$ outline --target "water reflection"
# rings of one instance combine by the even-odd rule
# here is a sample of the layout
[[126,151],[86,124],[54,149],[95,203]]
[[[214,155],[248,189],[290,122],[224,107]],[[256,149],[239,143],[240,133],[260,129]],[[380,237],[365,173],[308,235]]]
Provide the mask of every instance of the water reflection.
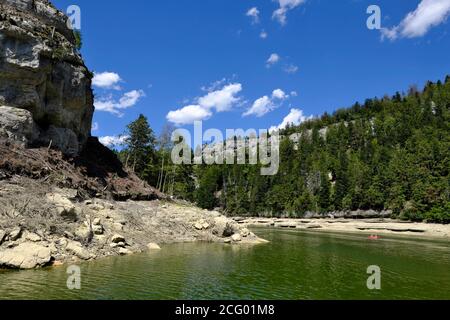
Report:
[[[256,229],[257,233],[272,242],[267,244],[252,246],[236,246],[212,244],[180,244],[164,246],[164,250],[126,257],[115,257],[81,264],[82,287],[81,291],[69,291],[66,286],[67,276],[65,267],[20,272],[0,271],[0,298],[5,299],[374,299],[407,299],[411,298],[440,299],[449,299],[450,277],[448,273],[450,266],[450,244],[446,242],[417,240],[390,237],[377,241],[368,241],[365,236],[355,235],[312,233],[294,230]],[[368,265],[379,265],[382,270],[382,291],[369,291],[366,287]]]

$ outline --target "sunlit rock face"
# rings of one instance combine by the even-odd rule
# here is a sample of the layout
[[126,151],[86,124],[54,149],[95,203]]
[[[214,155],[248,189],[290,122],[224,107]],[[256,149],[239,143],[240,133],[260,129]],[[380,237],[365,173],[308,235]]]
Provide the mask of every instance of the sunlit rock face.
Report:
[[[0,116],[0,137],[14,140],[27,145],[51,145],[58,148],[66,154],[75,155],[79,153],[90,135],[93,112],[93,94],[91,88],[92,75],[87,68],[77,50],[74,33],[68,26],[67,17],[46,0],[0,0],[0,105],[3,115],[10,110],[11,116]],[[19,121],[23,119],[26,123],[14,125],[11,121]],[[11,127],[15,128],[14,132],[9,131]],[[15,107],[23,111],[14,111]],[[23,127],[26,132],[19,132]]]

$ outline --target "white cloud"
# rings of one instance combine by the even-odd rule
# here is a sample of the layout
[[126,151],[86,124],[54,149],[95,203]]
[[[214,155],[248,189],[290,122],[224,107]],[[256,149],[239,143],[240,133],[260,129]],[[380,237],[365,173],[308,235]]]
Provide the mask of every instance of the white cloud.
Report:
[[120,88],[117,84],[122,80],[118,74],[117,73],[109,72],[104,72],[102,73],[95,73],[93,78],[92,81],[93,86],[94,86],[105,89],[111,89],[120,90]]
[[124,94],[120,99],[118,104],[119,108],[124,109],[129,108],[133,106],[138,102],[141,97],[145,96],[145,93],[141,90],[134,90]]
[[285,99],[289,98],[289,94],[288,96],[284,91],[280,89],[275,89],[277,90],[274,90],[272,94],[272,98],[281,100],[285,100]]
[[280,106],[282,102],[290,97],[281,89],[277,89],[272,92],[272,97],[264,96],[256,100],[253,104],[243,115],[245,117],[253,115],[257,117],[261,117],[272,111]]
[[114,147],[119,146],[124,144],[125,142],[129,137],[130,136],[105,136],[99,138],[100,143],[108,147]]
[[94,132],[98,131],[99,129],[99,124],[96,122],[95,121],[92,125],[91,131]]
[[276,2],[279,2],[280,8],[274,11],[272,17],[274,19],[278,21],[281,25],[285,25],[287,22],[287,12],[299,6],[305,2],[305,0],[279,0]]
[[383,40],[386,38],[392,40],[392,41],[397,39],[398,37],[398,27],[394,27],[390,29],[386,28],[383,28],[379,31],[381,31],[381,39]]
[[94,104],[96,111],[103,111],[117,114],[117,110],[116,112],[115,107],[116,104],[112,98],[113,97],[109,97],[107,98],[103,98],[100,100],[96,100],[95,99]]
[[215,91],[224,86],[227,81],[229,81],[225,78],[223,78],[220,80],[215,81],[208,86],[202,86],[201,89],[202,91],[209,92]]
[[280,57],[277,53],[273,53],[273,55],[272,53],[266,62],[266,66],[269,67],[270,67],[274,65],[279,62],[281,58]]
[[217,112],[229,111],[234,105],[240,101],[240,98],[236,96],[242,91],[242,85],[239,83],[235,83],[224,86],[222,89],[210,92],[206,95],[198,99],[198,104],[202,107],[208,109],[215,108]]
[[285,65],[284,71],[289,74],[294,74],[299,70],[298,66],[291,64],[286,66]]
[[196,121],[200,121],[209,119],[212,115],[212,112],[206,109],[199,105],[189,105],[191,106],[186,106],[181,109],[174,111],[170,111],[166,117],[168,121],[177,125],[185,125],[194,123]]
[[252,115],[254,115],[257,117],[261,117],[273,110],[274,106],[272,100],[267,96],[263,96],[255,101],[250,109],[246,111],[243,115],[244,117]]
[[258,7],[254,7],[250,9],[249,9],[246,14],[247,16],[252,18],[252,23],[256,24],[259,23],[260,19],[259,17],[260,11],[256,8]]
[[260,38],[262,39],[266,39],[268,37],[268,33],[266,31],[262,30],[260,34]]
[[102,111],[111,113],[116,115],[120,117],[123,116],[122,110],[132,107],[137,104],[140,99],[145,96],[144,91],[140,90],[134,90],[124,94],[118,101],[115,100],[110,96],[106,98],[102,98],[94,102],[94,105],[97,111]]
[[389,29],[384,27],[381,31],[382,33],[382,39],[387,38],[391,40],[395,40],[399,38],[415,38],[424,36],[431,28],[444,23],[450,14],[450,0],[422,0],[419,4],[415,11],[408,13],[404,19],[400,23],[400,24]]
[[194,121],[207,120],[213,115],[213,109],[217,112],[224,112],[229,111],[242,100],[238,95],[242,90],[242,85],[239,83],[235,83],[224,85],[226,78],[213,83],[209,88],[205,87],[200,88],[204,91],[208,91],[208,93],[201,97],[197,98],[193,104],[174,111],[170,111],[167,116],[167,119],[171,122],[178,125],[192,124]]
[[307,120],[312,118],[313,117],[309,117],[309,118],[304,115],[302,110],[293,108],[290,112],[284,119],[283,121],[280,125],[271,127],[268,132],[271,132],[284,129],[289,125],[298,125]]

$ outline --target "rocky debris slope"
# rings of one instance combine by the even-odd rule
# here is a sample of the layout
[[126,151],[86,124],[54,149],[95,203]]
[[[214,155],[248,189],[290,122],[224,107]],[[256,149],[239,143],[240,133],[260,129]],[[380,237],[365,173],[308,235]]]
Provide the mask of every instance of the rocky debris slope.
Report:
[[90,135],[93,112],[93,94],[91,88],[92,75],[85,65],[77,49],[76,39],[73,32],[68,26],[66,16],[55,8],[47,0],[0,0],[0,136],[17,142],[24,145],[51,145],[70,155],[77,155],[86,143]]
[[0,139],[0,180],[8,181],[18,176],[32,178],[38,183],[44,183],[63,188],[71,188],[77,190],[79,198],[86,199],[93,197],[98,197],[119,200],[144,200],[163,199],[165,196],[143,182],[132,172],[125,169],[114,153],[99,143],[97,138],[89,138],[87,143],[81,154],[75,158],[66,158],[60,151],[43,148],[28,149]]
[[7,268],[27,269],[82,260],[88,260],[115,255],[124,255],[151,250],[159,250],[161,245],[169,243],[203,241],[230,244],[255,244],[264,242],[248,230],[217,212],[211,212],[199,209],[186,203],[176,203],[157,200],[153,201],[135,201],[117,202],[113,200],[90,199],[82,201],[79,197],[76,189],[61,189],[26,178],[18,178],[0,181],[0,267]]

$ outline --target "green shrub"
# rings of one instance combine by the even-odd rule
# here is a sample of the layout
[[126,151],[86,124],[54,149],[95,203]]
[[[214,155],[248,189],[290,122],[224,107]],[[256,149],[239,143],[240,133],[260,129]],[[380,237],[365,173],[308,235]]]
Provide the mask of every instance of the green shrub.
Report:
[[74,30],[75,44],[75,46],[77,50],[81,50],[83,43],[82,35],[80,31],[78,30]]
[[399,217],[400,219],[405,221],[422,222],[424,219],[424,215],[418,211],[416,210],[407,209],[407,210],[402,211]]
[[425,214],[425,219],[429,222],[438,223],[442,223],[446,224],[450,223],[450,202],[447,202],[446,206],[440,207],[438,206],[433,208],[433,209]]

